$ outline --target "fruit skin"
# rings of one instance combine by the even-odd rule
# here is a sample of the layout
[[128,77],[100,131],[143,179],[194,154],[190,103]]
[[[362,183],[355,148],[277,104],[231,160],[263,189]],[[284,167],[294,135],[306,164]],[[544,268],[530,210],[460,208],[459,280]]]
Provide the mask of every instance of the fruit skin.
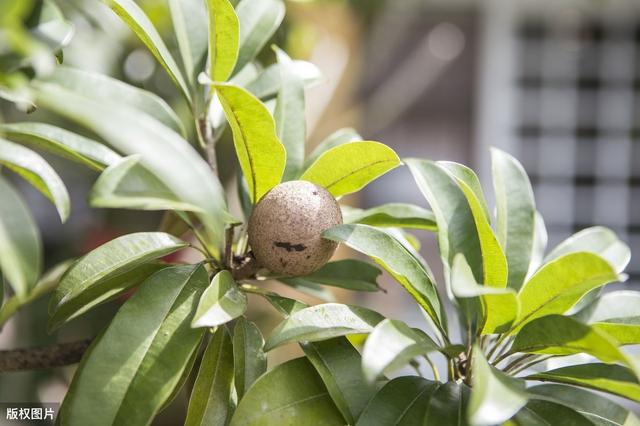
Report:
[[255,206],[249,221],[248,233],[249,243],[260,266],[269,269],[271,272],[289,277],[307,275],[321,268],[332,257],[338,243],[321,238],[321,233],[325,230],[342,223],[342,216],[340,208],[334,197],[322,187],[306,181],[290,181],[278,185],[269,191]]

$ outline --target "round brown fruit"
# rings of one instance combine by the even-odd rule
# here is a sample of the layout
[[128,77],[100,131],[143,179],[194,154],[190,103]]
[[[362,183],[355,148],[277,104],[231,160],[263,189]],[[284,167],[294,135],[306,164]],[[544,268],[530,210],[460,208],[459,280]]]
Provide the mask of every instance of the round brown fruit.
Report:
[[256,205],[250,218],[248,231],[249,243],[260,266],[268,269],[274,273],[289,276],[300,276],[310,274],[325,265],[334,253],[338,243],[321,238],[321,233],[327,229],[342,223],[342,215],[336,199],[325,189],[308,181],[290,181],[278,185],[268,192]]

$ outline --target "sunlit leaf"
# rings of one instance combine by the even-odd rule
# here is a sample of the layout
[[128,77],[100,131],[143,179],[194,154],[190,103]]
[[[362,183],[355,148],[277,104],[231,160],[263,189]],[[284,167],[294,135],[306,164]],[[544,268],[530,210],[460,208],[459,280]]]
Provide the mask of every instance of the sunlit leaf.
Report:
[[212,281],[210,286],[204,291],[198,305],[197,310],[192,321],[192,327],[215,327],[226,323],[242,315],[246,311],[247,305],[247,299],[245,294],[239,290],[230,272],[226,270],[222,270],[216,274]]
[[345,223],[358,223],[381,227],[392,227],[418,229],[434,231],[437,229],[435,218],[432,212],[415,205],[403,203],[390,203],[364,210],[351,208],[343,209],[343,218]]
[[602,295],[573,316],[577,320],[588,323],[594,328],[605,332],[621,344],[636,344],[640,343],[640,293],[633,291],[616,291]]
[[[276,63],[268,66],[263,70],[250,82],[246,85],[246,89],[260,99],[267,99],[276,96],[282,84],[280,66]],[[320,70],[313,64],[309,62],[300,60],[293,60],[293,65],[292,70],[298,78],[304,82],[305,88],[311,87],[316,84],[324,78]],[[362,140],[362,137],[358,137],[354,140]],[[248,66],[243,69],[246,70]]]
[[239,20],[231,3],[227,0],[206,0],[209,19],[209,75],[217,82],[226,81],[231,74],[235,66],[238,57],[240,30]]

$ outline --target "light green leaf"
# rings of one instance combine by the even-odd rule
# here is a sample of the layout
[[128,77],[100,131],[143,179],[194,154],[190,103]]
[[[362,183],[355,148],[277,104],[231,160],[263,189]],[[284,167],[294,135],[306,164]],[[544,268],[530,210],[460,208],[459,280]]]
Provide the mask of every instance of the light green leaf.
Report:
[[178,66],[158,32],[144,12],[133,0],[103,0],[123,21],[136,35],[145,45],[156,59],[163,67],[179,89],[189,104],[191,101],[190,91]]
[[231,337],[225,327],[219,327],[213,335],[205,350],[190,398],[185,426],[198,426],[202,425],[225,426],[231,414],[231,390],[234,373],[234,357]]
[[252,202],[257,203],[263,195],[280,182],[285,167],[286,157],[285,149],[279,140],[276,134],[274,121],[267,109],[259,100],[245,90],[236,86],[224,84],[215,84],[215,88],[233,132],[234,144],[240,165],[247,182]]
[[284,3],[280,0],[243,0],[236,6],[236,12],[239,20],[240,30],[240,34],[239,43],[240,45],[237,62],[235,66],[234,74],[239,71],[254,58],[262,49],[275,32],[284,18],[285,12],[285,8]]
[[438,387],[429,399],[423,424],[428,425],[433,424],[466,426],[467,424],[465,413],[465,408],[468,403],[471,391],[466,385],[450,381]]
[[341,337],[325,341],[302,343],[302,347],[307,358],[311,362],[322,379],[334,402],[346,420],[348,424],[354,424],[366,404],[375,391],[374,387],[367,384],[364,378],[361,367],[361,358],[359,353],[346,338]]
[[296,426],[304,424],[312,424],[316,426],[343,426],[345,422],[332,400],[320,377],[306,358],[298,358],[279,365],[259,378],[240,402],[231,420],[230,426]]
[[[509,288],[497,288],[478,285],[475,281],[470,267],[462,254],[457,254],[454,259],[453,265],[451,271],[451,288],[455,297],[464,299],[469,298],[479,298],[481,311],[476,313],[480,320],[479,327],[482,334],[488,334],[501,333],[507,331],[513,322],[518,316],[519,304],[515,291]],[[473,304],[470,309],[474,308]]]
[[0,166],[3,165],[8,169],[16,173],[25,179],[55,205],[59,216],[62,222],[65,222],[69,215],[70,209],[70,201],[68,192],[62,180],[52,167],[39,155],[30,149],[6,140],[0,139]]
[[525,379],[568,384],[592,389],[613,394],[636,401],[640,401],[640,384],[635,374],[629,369],[620,365],[596,363],[589,363],[585,364],[574,365],[537,373],[527,376]]
[[204,330],[190,328],[189,323],[199,296],[207,284],[207,273],[201,265],[184,265],[164,269],[147,280],[140,288],[120,309],[101,336],[93,344],[89,352],[85,355],[62,405],[58,420],[65,425],[149,424],[179,383],[181,378],[201,340]]
[[377,283],[378,276],[382,273],[379,269],[368,263],[353,259],[346,259],[328,263],[317,271],[309,275],[301,277],[279,279],[281,281],[291,285],[327,285],[357,291],[377,291],[380,289]]
[[520,314],[513,328],[518,329],[532,320],[551,314],[561,314],[565,312],[583,297],[588,292],[618,279],[618,276],[609,263],[595,254],[583,252],[567,254],[548,263],[538,270],[524,285],[518,294],[518,299],[520,303]]
[[304,172],[300,179],[310,181],[323,187],[336,197],[344,195],[358,191],[372,181],[401,164],[397,154],[390,148],[382,143],[370,141],[362,141],[348,143],[336,146],[325,152]]
[[636,426],[640,425],[640,420],[634,413],[620,405],[617,404],[610,399],[589,391],[575,387],[555,384],[544,384],[528,388],[527,391],[531,398],[545,400],[561,404],[577,411],[586,417],[597,426]]
[[233,336],[233,354],[235,369],[235,386],[238,398],[241,399],[247,391],[253,384],[267,369],[267,357],[263,350],[264,344],[263,336],[257,326],[253,322],[247,321],[244,317],[240,317],[236,323]]
[[548,240],[548,236],[545,223],[542,215],[536,211],[534,227],[534,238],[532,248],[532,253],[528,271],[526,275],[525,282],[533,275],[542,264],[544,255]]
[[519,412],[509,424],[515,424],[521,426],[553,426],[558,424],[558,420],[562,419],[562,426],[593,426],[594,424],[588,418],[574,410],[563,405],[548,401],[536,400],[530,400],[526,406]]
[[533,191],[527,175],[523,167],[514,157],[500,150],[491,149],[493,182],[496,198],[497,220],[497,230],[498,238],[505,252],[508,263],[508,286],[516,291],[522,286],[529,268],[532,256],[535,233],[535,218],[536,212]]
[[389,425],[406,426],[422,425],[428,402],[436,390],[440,387],[440,383],[429,381],[421,377],[411,376],[402,376],[394,379],[386,383],[369,402],[357,422],[356,426],[385,426]]
[[366,340],[362,354],[362,367],[368,382],[372,383],[384,374],[389,374],[405,366],[413,359],[433,351],[438,351],[437,345],[425,333],[411,328],[402,321],[386,319],[377,325]]
[[467,410],[468,422],[475,425],[493,425],[506,421],[519,411],[527,402],[528,398],[526,393],[524,381],[511,377],[497,369],[488,363],[479,347],[475,346],[472,355],[472,383],[473,389]]
[[[254,80],[246,84],[246,89],[260,99],[264,100],[276,96],[282,84],[280,66],[276,63],[269,66],[260,72]],[[293,60],[292,72],[303,81],[305,88],[312,87],[324,78],[320,70],[313,64],[309,62],[300,60]],[[363,140],[359,136],[355,140]]]
[[621,273],[629,263],[631,257],[631,253],[629,247],[617,237],[615,233],[607,228],[599,226],[583,229],[562,242],[549,253],[544,260],[545,263],[549,262],[568,253],[579,252],[590,252],[598,255],[609,262],[614,268],[617,273]]
[[572,317],[578,320],[589,324],[594,328],[604,332],[612,337],[620,344],[636,344],[640,343],[640,293],[633,291],[615,291],[603,295],[597,298],[590,304]]
[[34,9],[35,15],[29,18],[30,23],[34,24],[30,29],[30,34],[43,43],[50,47],[52,50],[61,52],[60,49],[68,45],[72,38],[74,33],[74,28],[72,23],[66,20],[56,3],[50,0],[44,0]]
[[443,167],[447,170],[459,181],[463,182],[469,189],[471,191],[484,215],[486,222],[491,223],[491,215],[478,177],[472,169],[462,164],[449,161],[438,161],[437,164]]
[[203,70],[206,61],[207,43],[207,24],[204,4],[202,0],[169,0],[169,4],[174,31],[181,56],[183,65],[186,72],[186,78],[192,88],[195,86],[197,75]]
[[221,270],[213,279],[210,286],[204,291],[198,305],[197,310],[192,321],[192,327],[215,327],[226,323],[242,315],[246,311],[247,305],[247,299],[245,294],[239,290],[230,272],[226,270]]
[[227,0],[207,0],[207,5],[209,20],[209,74],[214,80],[219,82],[226,81],[229,77],[234,69],[238,56],[240,31],[239,20],[231,3]]
[[28,208],[20,196],[10,184],[0,174],[0,269],[16,294],[21,299],[27,296],[29,290],[37,283],[42,267],[42,243],[37,226]]
[[95,101],[102,101],[125,105],[148,115],[186,138],[186,132],[183,124],[177,115],[163,99],[153,93],[125,83],[117,79],[96,72],[68,67],[57,67],[55,72],[47,78],[48,82],[54,83],[64,88],[87,97]]
[[370,257],[396,279],[428,314],[440,331],[446,334],[446,316],[440,302],[431,272],[404,248],[401,243],[385,232],[367,225],[342,225],[329,229],[322,234],[324,238],[343,243],[356,250]]
[[384,227],[392,227],[418,229],[433,231],[437,229],[435,218],[432,212],[415,205],[403,203],[388,203],[372,208],[364,210],[349,208],[348,210],[343,208],[343,219],[345,223],[359,223],[373,226]]
[[352,142],[362,141],[363,139],[361,135],[353,128],[343,128],[334,132],[317,145],[309,155],[305,161],[304,167],[306,169],[318,159],[325,152],[337,146]]
[[35,149],[40,149],[83,164],[95,170],[101,171],[107,166],[121,159],[120,155],[100,143],[85,137],[45,123],[29,122],[0,124],[0,130],[8,139],[28,146]]
[[272,332],[265,344],[265,350],[268,351],[276,347],[290,342],[309,341],[318,341],[349,334],[370,333],[373,329],[383,318],[380,314],[371,310],[355,306],[333,303],[327,303],[309,307],[298,311],[292,314],[278,325]]
[[156,271],[161,266],[152,264],[137,268],[141,265],[186,247],[186,243],[168,234],[155,232],[129,234],[119,237],[95,249],[78,260],[69,269],[62,279],[51,298],[49,308],[49,328],[53,330],[67,321],[80,315],[95,306],[116,296]]

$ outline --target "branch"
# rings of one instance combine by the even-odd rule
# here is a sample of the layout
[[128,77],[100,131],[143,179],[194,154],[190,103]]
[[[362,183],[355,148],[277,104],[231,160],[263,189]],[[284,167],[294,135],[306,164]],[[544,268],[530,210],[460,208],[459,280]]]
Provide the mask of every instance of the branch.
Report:
[[0,373],[52,368],[65,366],[78,363],[89,346],[93,339],[91,338],[74,342],[55,344],[54,345],[11,350],[4,350],[0,351]]

